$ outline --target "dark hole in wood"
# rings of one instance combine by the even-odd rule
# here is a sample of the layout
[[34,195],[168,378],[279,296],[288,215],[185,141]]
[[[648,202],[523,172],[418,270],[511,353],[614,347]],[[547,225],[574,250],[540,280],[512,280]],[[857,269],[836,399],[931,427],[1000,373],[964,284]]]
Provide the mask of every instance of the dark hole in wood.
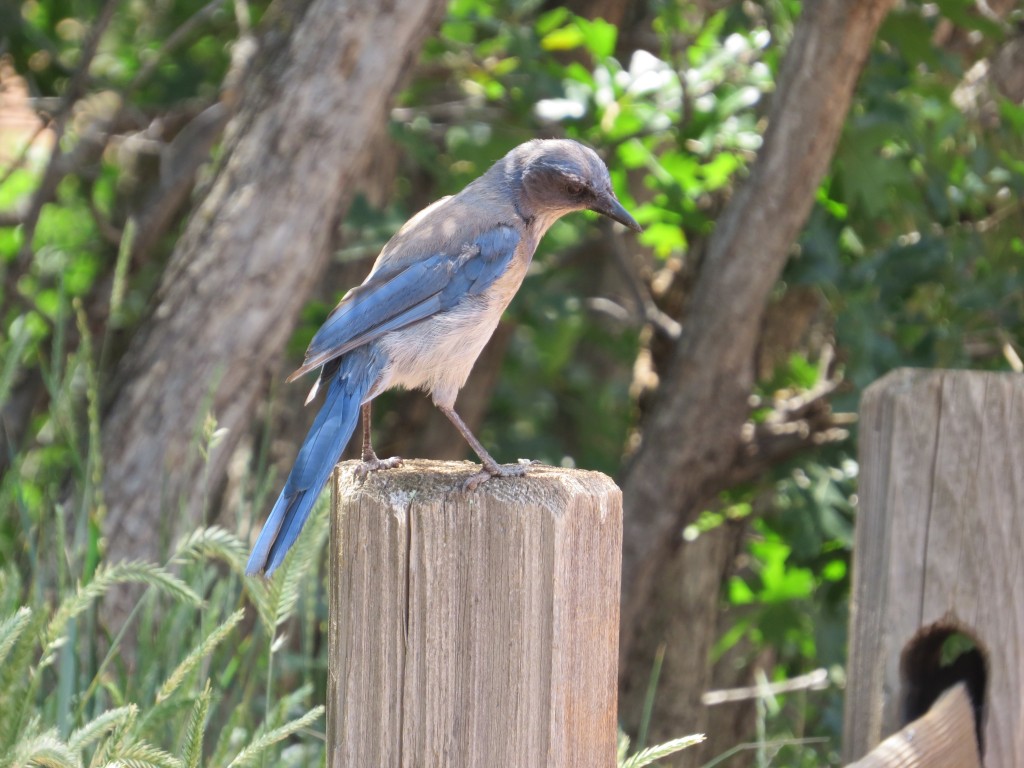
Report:
[[920,630],[902,651],[900,667],[902,686],[901,725],[905,725],[926,713],[943,692],[959,682],[965,683],[973,708],[976,734],[980,755],[984,756],[983,729],[987,671],[986,655],[981,645],[968,629],[954,625],[936,624]]

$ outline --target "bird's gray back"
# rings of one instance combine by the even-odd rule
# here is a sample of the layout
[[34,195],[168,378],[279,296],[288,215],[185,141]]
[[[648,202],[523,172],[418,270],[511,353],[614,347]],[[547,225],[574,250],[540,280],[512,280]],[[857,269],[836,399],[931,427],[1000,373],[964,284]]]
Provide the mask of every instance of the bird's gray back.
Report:
[[384,271],[400,270],[409,264],[433,254],[456,254],[483,234],[499,226],[508,226],[522,234],[526,224],[516,211],[513,190],[509,190],[493,169],[469,185],[458,194],[440,199],[421,211],[408,221],[389,241],[382,250],[367,280]]

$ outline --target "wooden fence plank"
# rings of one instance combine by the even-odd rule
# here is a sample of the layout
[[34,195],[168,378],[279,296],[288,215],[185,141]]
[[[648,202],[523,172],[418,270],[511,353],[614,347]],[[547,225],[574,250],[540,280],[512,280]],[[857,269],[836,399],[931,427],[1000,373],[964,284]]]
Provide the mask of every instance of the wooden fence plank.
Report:
[[974,732],[970,697],[962,683],[946,691],[928,712],[887,739],[862,759],[846,768],[981,768]]
[[[1024,765],[1024,568],[1021,564],[1024,547],[1024,377],[1017,374],[902,369],[889,374],[867,390],[862,401],[859,512],[854,568],[844,752],[847,761],[864,754],[882,738],[904,724],[903,706],[919,681],[909,680],[905,652],[932,632],[959,632],[975,641],[984,659],[986,685],[982,726],[985,766],[1003,768]],[[935,653],[936,678],[946,674]]]

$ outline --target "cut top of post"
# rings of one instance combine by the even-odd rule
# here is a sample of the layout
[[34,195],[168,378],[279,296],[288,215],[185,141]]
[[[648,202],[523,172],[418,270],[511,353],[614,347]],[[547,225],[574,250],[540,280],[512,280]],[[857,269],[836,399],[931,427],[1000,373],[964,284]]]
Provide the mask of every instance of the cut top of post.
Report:
[[524,478],[495,478],[482,484],[473,491],[462,490],[463,482],[479,470],[479,465],[471,462],[412,460],[395,469],[372,474],[363,482],[352,475],[357,462],[347,462],[339,465],[336,488],[340,501],[368,494],[382,501],[404,506],[416,499],[425,500],[459,500],[472,504],[474,500],[484,499],[513,507],[536,506],[548,509],[555,515],[563,514],[579,497],[584,496],[598,504],[602,515],[607,514],[609,500],[621,494],[614,482],[604,474],[587,470],[567,469],[543,465],[531,465]]

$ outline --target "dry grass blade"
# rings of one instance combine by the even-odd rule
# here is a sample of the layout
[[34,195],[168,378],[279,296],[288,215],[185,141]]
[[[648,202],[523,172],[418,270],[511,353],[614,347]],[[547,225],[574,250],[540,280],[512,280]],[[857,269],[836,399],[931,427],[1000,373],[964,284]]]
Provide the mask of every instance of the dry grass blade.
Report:
[[706,739],[704,734],[694,734],[666,742],[662,744],[645,749],[627,759],[621,764],[620,768],[639,768],[650,765],[660,759],[671,755],[702,742]]
[[27,607],[21,607],[12,615],[0,623],[0,666],[2,666],[8,654],[22,632],[29,623],[32,611]]
[[10,757],[10,762],[5,764],[11,768],[19,768],[31,766],[39,766],[43,768],[79,768],[80,762],[76,754],[63,742],[59,739],[56,729],[51,729],[43,733],[35,735],[15,745]]
[[76,752],[95,743],[106,734],[135,717],[136,709],[134,705],[129,705],[106,711],[73,732],[68,740],[68,746]]
[[270,731],[260,736],[233,759],[227,768],[243,768],[257,764],[260,758],[269,748],[300,730],[310,725],[322,716],[325,710],[324,706],[317,706],[305,715]]
[[97,599],[103,596],[114,586],[121,583],[139,583],[155,588],[183,602],[198,606],[203,604],[202,599],[192,588],[162,567],[154,564],[142,562],[122,562],[109,567],[101,567],[90,582],[80,587],[76,593],[66,598],[61,604],[50,621],[46,634],[47,647],[52,649],[62,637],[69,621],[83,612]]

